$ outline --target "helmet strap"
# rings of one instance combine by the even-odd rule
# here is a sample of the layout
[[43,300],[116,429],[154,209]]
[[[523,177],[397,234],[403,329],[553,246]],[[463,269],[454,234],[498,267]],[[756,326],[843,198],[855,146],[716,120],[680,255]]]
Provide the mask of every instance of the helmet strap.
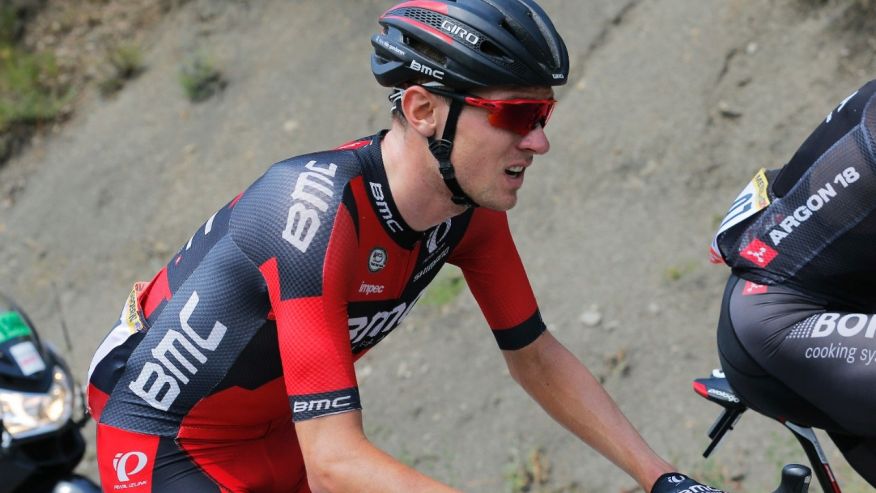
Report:
[[429,145],[429,150],[438,161],[439,171],[447,188],[451,191],[452,195],[451,199],[454,204],[461,205],[468,207],[478,207],[478,204],[463,191],[455,176],[455,171],[452,163],[450,159],[453,147],[453,140],[458,119],[463,106],[462,102],[455,99],[451,101],[449,112],[442,137],[438,140],[432,136],[428,137]]

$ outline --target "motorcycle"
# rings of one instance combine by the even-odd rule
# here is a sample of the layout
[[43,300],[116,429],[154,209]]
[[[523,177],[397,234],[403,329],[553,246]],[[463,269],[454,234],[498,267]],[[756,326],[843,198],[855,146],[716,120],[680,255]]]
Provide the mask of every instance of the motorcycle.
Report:
[[100,488],[88,478],[72,473],[84,455],[85,445],[81,430],[88,420],[82,389],[76,384],[68,367],[59,353],[52,345],[41,340],[28,317],[12,300],[0,293],[0,479],[0,493],[100,493]]

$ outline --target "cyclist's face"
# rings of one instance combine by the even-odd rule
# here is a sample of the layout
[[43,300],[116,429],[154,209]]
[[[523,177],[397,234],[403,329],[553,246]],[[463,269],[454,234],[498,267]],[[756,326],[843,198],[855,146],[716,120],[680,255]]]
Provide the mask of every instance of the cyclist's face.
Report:
[[[550,145],[543,129],[539,125],[524,135],[490,125],[488,112],[480,108],[466,105],[460,113],[452,157],[458,180],[465,191],[480,205],[494,210],[510,210],[516,203],[518,190],[522,187],[525,172],[532,163],[534,156],[548,152]],[[554,96],[550,87],[539,88],[493,89],[478,91],[474,95],[489,99],[512,99],[516,98],[549,99]]]

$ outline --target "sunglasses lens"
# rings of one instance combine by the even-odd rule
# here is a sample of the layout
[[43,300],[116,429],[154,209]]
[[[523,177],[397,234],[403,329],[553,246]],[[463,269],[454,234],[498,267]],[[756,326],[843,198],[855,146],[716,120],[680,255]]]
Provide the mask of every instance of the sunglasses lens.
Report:
[[545,126],[553,110],[554,101],[548,100],[538,101],[513,102],[501,101],[494,101],[495,106],[488,116],[488,120],[493,126],[512,131],[522,136],[526,135],[538,125]]

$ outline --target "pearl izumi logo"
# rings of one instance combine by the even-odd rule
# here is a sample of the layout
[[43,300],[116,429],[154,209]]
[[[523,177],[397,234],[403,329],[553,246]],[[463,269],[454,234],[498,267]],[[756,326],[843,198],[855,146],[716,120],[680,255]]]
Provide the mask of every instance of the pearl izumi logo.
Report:
[[372,272],[377,272],[383,269],[386,265],[388,259],[387,257],[387,253],[384,249],[380,248],[374,248],[371,252],[368,263],[369,270]]
[[447,219],[441,224],[435,227],[429,234],[426,243],[428,253],[433,254],[448,235],[451,227],[451,219]]
[[123,453],[117,453],[114,458],[112,463],[117,476],[118,481],[123,484],[115,485],[115,489],[120,490],[145,485],[148,481],[131,481],[130,477],[140,472],[146,467],[148,460],[145,453],[137,451]]

